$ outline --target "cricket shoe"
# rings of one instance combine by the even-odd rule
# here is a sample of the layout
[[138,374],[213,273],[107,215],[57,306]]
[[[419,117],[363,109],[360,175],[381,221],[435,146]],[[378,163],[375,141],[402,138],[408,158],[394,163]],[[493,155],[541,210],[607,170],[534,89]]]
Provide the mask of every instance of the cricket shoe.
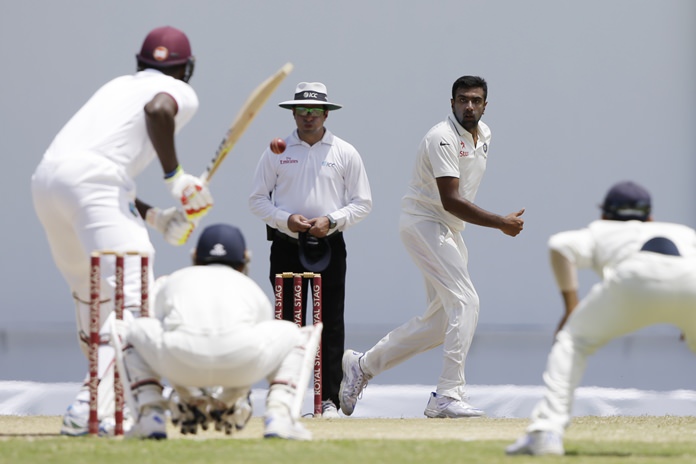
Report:
[[[116,422],[114,416],[109,416],[101,420],[99,426],[99,435],[104,436],[111,437],[115,436]],[[123,409],[122,430],[124,434],[128,433],[134,425],[135,422],[127,405],[124,405]]]
[[556,432],[546,431],[535,431],[528,433],[520,438],[513,444],[506,448],[506,455],[565,455],[562,436]]
[[271,413],[266,415],[264,422],[265,427],[264,434],[264,438],[278,438],[292,440],[312,440],[312,433],[306,429],[300,422],[293,420],[288,414],[281,414]]
[[125,434],[126,438],[155,439],[167,439],[166,424],[166,415],[164,411],[161,407],[153,406],[148,406],[143,408],[139,417],[135,425]]
[[346,416],[350,416],[353,412],[356,404],[368,382],[371,377],[365,374],[360,366],[360,360],[364,354],[351,350],[346,350],[343,355],[342,360],[342,365],[343,375],[339,390],[340,404],[341,410]]
[[[99,435],[102,436],[112,437],[115,436],[115,428],[116,422],[114,417],[108,417],[101,420],[99,426]],[[131,416],[124,413],[124,419],[123,417],[122,428],[125,435],[131,430],[134,425],[134,422]]]
[[[79,436],[85,436],[89,434],[89,427],[88,423],[89,413],[89,403],[85,401],[77,400],[69,406],[63,417],[60,433],[63,435],[76,437]],[[99,436],[114,436],[115,428],[115,421],[114,417],[106,417],[100,421],[98,431]],[[124,412],[123,430],[126,431],[132,427],[133,422],[128,413]]]
[[63,417],[60,433],[63,435],[72,436],[83,436],[89,433],[88,421],[89,415],[89,403],[85,401],[75,400],[67,409]]
[[483,410],[476,408],[465,401],[459,400],[432,392],[424,412],[425,416],[432,418],[454,418],[479,417],[485,414]]
[[337,408],[334,403],[330,400],[326,400],[322,402],[322,418],[331,419],[336,419],[340,418]]

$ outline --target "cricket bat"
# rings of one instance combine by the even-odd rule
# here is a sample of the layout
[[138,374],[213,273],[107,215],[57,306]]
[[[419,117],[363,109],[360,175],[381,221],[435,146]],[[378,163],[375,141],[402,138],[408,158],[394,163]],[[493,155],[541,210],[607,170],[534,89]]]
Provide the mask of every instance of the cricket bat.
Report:
[[284,65],[275,73],[254,89],[240,109],[229,129],[220,144],[214,156],[206,170],[200,177],[204,182],[209,183],[212,177],[218,169],[222,162],[240,138],[256,115],[274,91],[293,69],[293,64],[289,62]]

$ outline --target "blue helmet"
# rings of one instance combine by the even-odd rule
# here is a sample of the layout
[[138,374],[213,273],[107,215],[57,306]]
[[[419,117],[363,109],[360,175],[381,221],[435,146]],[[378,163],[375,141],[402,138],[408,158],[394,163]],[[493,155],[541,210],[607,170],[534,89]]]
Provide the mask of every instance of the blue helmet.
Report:
[[208,226],[204,229],[199,238],[196,249],[195,262],[196,265],[204,265],[216,263],[225,264],[234,267],[246,263],[246,259],[245,255],[246,249],[245,239],[240,229],[234,226],[226,224],[216,224]]
[[624,221],[633,220],[645,221],[649,218],[651,211],[651,198],[649,192],[643,187],[631,181],[624,181],[616,184],[609,190],[601,206],[605,219]]

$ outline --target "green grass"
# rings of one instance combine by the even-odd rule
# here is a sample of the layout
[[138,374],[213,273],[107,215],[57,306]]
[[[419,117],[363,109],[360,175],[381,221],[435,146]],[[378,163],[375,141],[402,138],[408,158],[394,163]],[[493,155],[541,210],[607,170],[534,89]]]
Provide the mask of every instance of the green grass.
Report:
[[333,420],[311,419],[304,421],[316,437],[311,443],[261,439],[262,427],[260,419],[254,418],[247,429],[232,438],[210,431],[198,436],[181,436],[173,428],[167,441],[147,441],[95,438],[72,438],[56,435],[59,418],[30,418],[0,417],[0,463],[60,464],[221,463],[343,464],[394,463],[499,463],[518,464],[534,462],[609,463],[696,463],[696,417],[585,417],[576,419],[568,431],[565,442],[566,457],[547,457],[505,456],[504,448],[523,432],[527,421],[516,419],[433,420],[423,419],[347,419]]
[[377,463],[508,463],[549,462],[598,463],[626,462],[629,458],[631,463],[696,463],[696,444],[670,443],[650,444],[630,442],[602,443],[584,441],[570,441],[566,443],[567,455],[563,457],[547,457],[505,456],[502,451],[509,441],[484,441],[466,442],[450,440],[323,440],[303,443],[297,442],[253,440],[209,440],[205,441],[175,440],[156,442],[141,442],[89,439],[52,438],[39,440],[11,440],[0,445],[1,453],[0,462],[15,463],[73,464],[86,463],[122,464],[127,463],[300,463],[308,464]]

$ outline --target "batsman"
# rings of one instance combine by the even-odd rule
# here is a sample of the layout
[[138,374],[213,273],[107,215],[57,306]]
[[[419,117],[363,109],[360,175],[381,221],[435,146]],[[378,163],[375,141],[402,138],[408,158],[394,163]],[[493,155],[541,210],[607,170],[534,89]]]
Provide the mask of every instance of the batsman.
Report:
[[[46,234],[54,261],[68,285],[75,301],[78,336],[86,357],[88,352],[90,275],[89,258],[91,252],[101,250],[120,252],[134,251],[149,255],[154,263],[154,251],[146,225],[162,233],[168,243],[182,245],[193,230],[195,221],[206,215],[212,206],[212,197],[206,184],[197,177],[187,174],[180,165],[175,144],[175,135],[191,120],[198,108],[198,97],[188,82],[195,66],[188,37],[180,30],[168,26],[154,29],[147,35],[137,56],[137,72],[115,78],[98,89],[57,134],[43,156],[31,179],[34,207]],[[103,423],[102,432],[108,432],[109,418],[114,414],[113,351],[108,342],[108,331],[102,329],[99,351],[99,416]],[[174,198],[176,206],[162,210],[151,206],[137,198],[135,178],[157,158],[164,176],[162,185]],[[64,414],[61,434],[73,436],[88,434],[89,392],[86,382]],[[128,256],[124,267],[125,319],[140,312],[140,266],[136,256]],[[114,308],[115,262],[111,260],[102,263],[100,306],[100,326],[104,327]]]

